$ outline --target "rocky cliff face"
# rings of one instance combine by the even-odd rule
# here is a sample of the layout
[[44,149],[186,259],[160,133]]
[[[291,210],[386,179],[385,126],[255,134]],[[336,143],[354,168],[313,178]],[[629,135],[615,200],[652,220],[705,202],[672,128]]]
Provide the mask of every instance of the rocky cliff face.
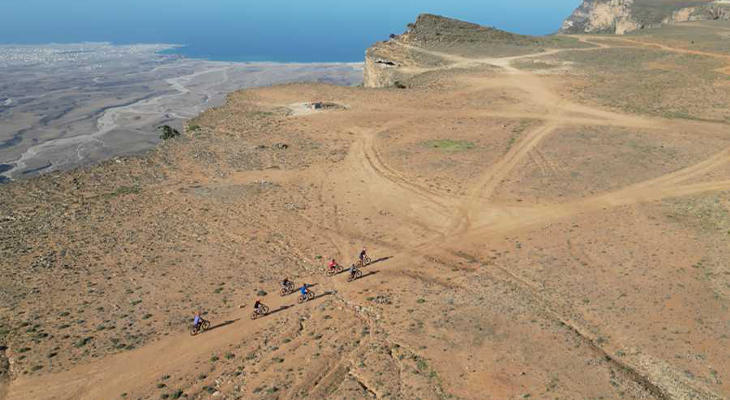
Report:
[[409,76],[400,68],[404,61],[398,55],[391,52],[384,51],[385,43],[369,48],[366,53],[364,70],[363,83],[364,87],[372,88],[398,86],[402,80]]
[[730,19],[730,2],[722,0],[717,1],[709,0],[585,0],[563,24],[560,30],[561,33],[609,33],[622,34],[639,29],[674,23],[699,20]]
[[642,27],[640,23],[632,17],[630,6],[633,4],[634,0],[610,0],[606,1],[594,0],[585,0],[562,25],[560,31],[564,33],[601,33],[606,32],[622,34],[627,31],[638,29]]

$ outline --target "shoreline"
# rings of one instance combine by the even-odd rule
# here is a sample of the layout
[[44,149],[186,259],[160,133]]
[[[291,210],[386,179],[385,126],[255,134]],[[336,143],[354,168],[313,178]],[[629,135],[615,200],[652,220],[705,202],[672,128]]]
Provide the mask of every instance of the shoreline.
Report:
[[[15,108],[32,107],[38,121],[7,132],[0,131],[0,164],[5,166],[0,173],[0,183],[53,171],[67,169],[120,156],[141,153],[156,146],[158,139],[157,126],[164,124],[180,127],[184,120],[197,116],[206,109],[222,104],[227,94],[245,88],[295,82],[323,81],[350,86],[361,82],[364,63],[304,63],[207,61],[157,53],[165,44],[119,46],[107,43],[83,43],[64,45],[52,44],[47,51],[73,70],[68,86],[26,96],[9,92],[8,97],[15,100],[8,106],[0,106],[0,121],[12,127]],[[96,67],[88,58],[93,57],[95,51],[110,54],[100,64],[107,69],[88,80],[87,64]],[[59,106],[68,107],[69,98],[81,97],[92,90],[97,98],[80,100],[63,114],[52,115]],[[0,51],[22,47],[21,54],[29,54],[37,48],[29,45],[14,46],[0,45]],[[63,77],[48,74],[58,81],[64,81]],[[115,104],[114,98],[128,100]],[[119,56],[118,51],[129,52]],[[125,61],[130,65],[119,67]]]

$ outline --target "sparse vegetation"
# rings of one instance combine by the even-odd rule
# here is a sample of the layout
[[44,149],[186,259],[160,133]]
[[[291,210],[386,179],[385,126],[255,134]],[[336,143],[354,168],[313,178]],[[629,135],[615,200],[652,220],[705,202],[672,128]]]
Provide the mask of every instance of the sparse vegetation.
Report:
[[[643,77],[641,82],[621,82],[620,104],[633,105],[632,95],[662,103],[673,87],[650,88],[653,94],[635,92],[690,73],[692,65],[709,66],[704,58],[673,58],[647,47],[646,53],[592,50],[573,56],[561,52],[549,57],[595,61],[597,65],[548,76],[490,68],[441,68],[407,81],[409,91],[369,90],[305,84],[284,85],[231,94],[228,104],[200,115],[201,131],[146,154],[4,185],[0,201],[0,257],[9,280],[3,284],[2,298],[11,314],[4,318],[0,368],[12,361],[15,383],[39,393],[53,379],[54,395],[72,398],[82,377],[91,389],[113,378],[115,386],[137,398],[340,398],[475,399],[495,383],[495,398],[651,398],[644,382],[664,385],[676,370],[690,396],[694,386],[725,399],[722,352],[726,327],[722,319],[729,288],[727,264],[730,209],[725,127],[657,104],[653,114],[672,116],[672,120],[614,111],[579,98],[601,92],[616,79]],[[348,265],[364,245],[379,259],[360,281],[346,282],[345,275],[326,277],[321,270],[331,256]],[[350,104],[307,117],[287,115],[285,103],[333,99]],[[279,282],[284,277],[312,284],[320,296],[304,306],[296,302],[297,293],[279,296]],[[253,299],[272,290],[273,316],[249,320]],[[216,329],[189,337],[192,313],[208,309]],[[726,82],[707,80],[699,70],[694,82],[714,85],[709,97],[724,93]],[[182,359],[165,354],[182,349],[188,354]],[[581,85],[603,86],[586,95]],[[100,373],[73,376],[97,367]]]
[[81,347],[86,346],[92,339],[93,341],[93,337],[89,336],[78,340],[75,345],[75,347]]
[[167,140],[179,137],[181,135],[179,131],[176,129],[168,125],[163,125],[157,128],[163,133],[160,135],[160,139],[165,140]]
[[445,151],[449,151],[453,152],[473,149],[475,147],[473,143],[466,141],[461,141],[449,139],[441,139],[439,140],[433,140],[425,142],[424,146],[428,148],[434,148]]

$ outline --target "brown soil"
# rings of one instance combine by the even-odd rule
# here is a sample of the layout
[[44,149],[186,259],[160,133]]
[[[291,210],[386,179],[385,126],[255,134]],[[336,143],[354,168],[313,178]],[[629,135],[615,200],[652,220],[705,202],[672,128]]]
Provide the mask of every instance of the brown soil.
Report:
[[[231,94],[226,106],[208,111],[193,121],[200,129],[163,144],[155,153],[6,185],[0,198],[3,330],[0,336],[10,363],[10,383],[0,382],[0,399],[143,399],[176,398],[265,399],[525,399],[721,399],[730,397],[727,242],[730,147],[726,123],[621,113],[578,100],[567,83],[586,78],[572,73],[539,75],[513,67],[519,60],[575,52],[613,51],[604,40],[591,49],[556,50],[508,58],[470,58],[410,47],[451,67],[433,66],[407,90],[347,88],[299,83]],[[360,279],[348,284],[345,273],[327,279],[323,271],[328,258],[349,266],[364,245],[374,260]],[[294,294],[280,298],[277,283],[284,277],[310,285],[317,298],[299,305]],[[313,99],[348,106],[292,116],[291,106]],[[188,334],[194,310],[202,309],[215,328],[194,337]],[[249,319],[254,298],[261,297],[274,313],[254,321]],[[683,51],[661,44],[661,52]],[[624,41],[619,46],[645,46]]]

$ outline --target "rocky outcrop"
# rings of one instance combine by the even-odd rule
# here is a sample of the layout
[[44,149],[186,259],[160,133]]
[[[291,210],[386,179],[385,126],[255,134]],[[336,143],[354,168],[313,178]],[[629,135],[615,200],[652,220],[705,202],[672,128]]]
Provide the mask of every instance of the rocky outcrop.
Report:
[[407,31],[400,35],[391,35],[389,40],[376,43],[366,51],[364,71],[364,86],[372,88],[383,87],[405,87],[408,79],[426,70],[430,70],[443,66],[443,61],[427,54],[411,51],[413,47],[436,50],[447,53],[454,52],[469,55],[480,48],[490,45],[513,46],[539,46],[544,44],[543,39],[531,36],[514,34],[497,29],[454,19],[430,14],[420,14],[415,23],[408,24]]
[[393,57],[393,59],[385,58],[385,56],[380,54],[378,47],[374,46],[367,50],[365,60],[363,82],[363,86],[371,88],[397,86],[403,80],[407,78],[408,75],[399,70],[401,63]]
[[633,18],[630,7],[635,0],[611,0],[607,1],[593,0],[585,0],[562,25],[560,32],[565,33],[623,33],[632,30],[638,29],[642,27],[640,22]]
[[667,24],[683,22],[687,22],[691,20],[693,14],[698,10],[694,7],[687,7],[689,8],[684,8],[673,12],[671,16],[666,18],[662,22],[663,24]]
[[606,33],[621,34],[640,29],[681,22],[704,20],[725,19],[730,19],[730,2],[723,0],[688,0],[669,2],[658,0],[585,0],[563,24],[559,33]]
[[684,9],[674,13],[672,16],[663,22],[668,24],[681,22],[696,21],[721,20],[730,20],[730,0],[717,0],[709,4],[699,7],[695,7]]

